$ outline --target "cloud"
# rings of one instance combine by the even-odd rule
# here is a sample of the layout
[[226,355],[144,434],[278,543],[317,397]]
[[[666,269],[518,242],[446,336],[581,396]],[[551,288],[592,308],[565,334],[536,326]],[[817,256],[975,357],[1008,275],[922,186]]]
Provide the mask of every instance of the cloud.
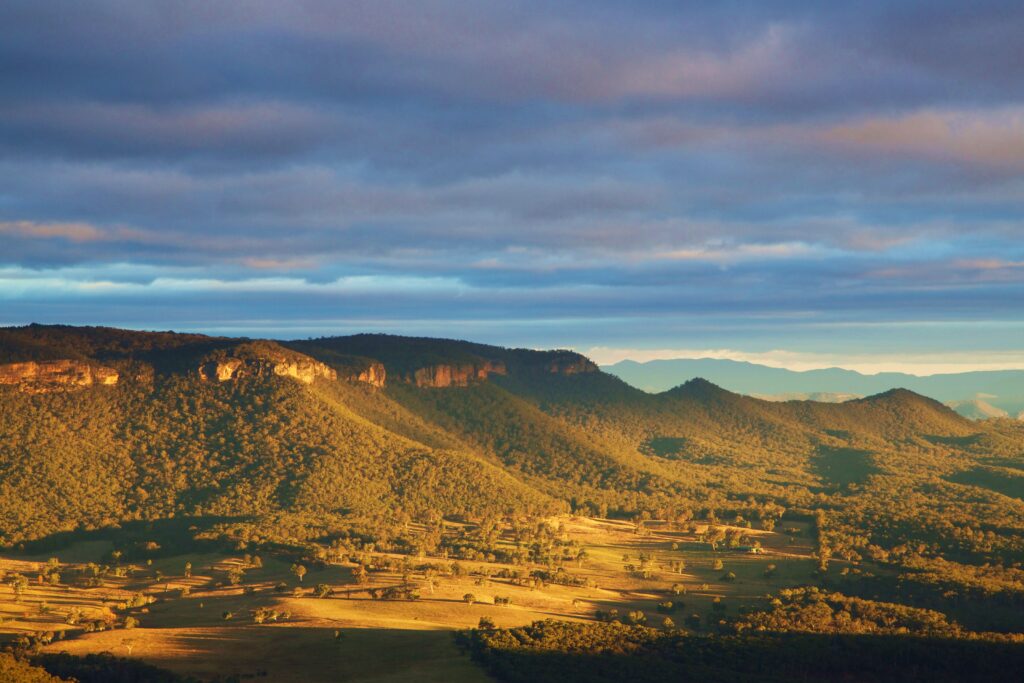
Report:
[[679,249],[656,254],[654,258],[681,261],[699,261],[723,263],[734,262],[743,260],[792,259],[812,255],[822,251],[808,244],[800,242],[785,242],[772,244],[741,244],[733,246],[717,246]]
[[876,117],[842,123],[820,131],[820,137],[823,142],[853,153],[881,155],[891,158],[909,157],[936,162],[957,163],[1017,172],[1024,170],[1024,108],[1014,108],[991,111],[943,111],[929,110],[896,116]]
[[[809,322],[1011,319],[1019,313],[1024,195],[1022,134],[1024,10],[1010,3],[903,2],[823,3],[645,3],[427,0],[413,8],[396,0],[152,4],[116,1],[0,2],[0,174],[0,251],[6,319],[23,322],[35,316],[142,325],[165,321],[239,329],[349,329],[353,321],[383,321],[387,329],[494,334],[494,340],[530,345],[561,333],[606,344],[627,334],[731,349],[730,337],[773,336],[775,348],[793,348],[784,335],[810,334]],[[858,328],[863,343],[883,343]],[[992,338],[1018,343],[997,329]]]
[[26,220],[20,221],[6,221],[0,222],[0,235],[4,235],[38,239],[63,238],[75,242],[85,242],[96,241],[104,239],[104,233],[95,226],[85,223],[78,222],[68,223],[43,223]]
[[69,152],[92,157],[116,157],[156,156],[171,158],[189,155],[222,156],[245,155],[249,159],[270,156],[292,156],[325,141],[329,136],[351,134],[342,115],[330,117],[305,107],[283,102],[221,103],[181,106],[157,106],[133,103],[73,102],[55,106],[46,102],[0,104],[0,130],[6,149],[18,152]]

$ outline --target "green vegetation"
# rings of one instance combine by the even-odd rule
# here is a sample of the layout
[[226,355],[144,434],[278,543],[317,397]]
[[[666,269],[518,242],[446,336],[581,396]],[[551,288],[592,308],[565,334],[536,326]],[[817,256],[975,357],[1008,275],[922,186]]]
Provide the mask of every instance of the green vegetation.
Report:
[[51,675],[45,669],[33,665],[29,662],[17,658],[11,654],[0,652],[0,681],[7,683],[59,683],[68,680]]
[[476,659],[498,680],[507,683],[585,682],[596,683],[636,680],[699,680],[736,682],[846,680],[866,683],[870,681],[926,681],[955,682],[1000,680],[1010,671],[1018,671],[1024,663],[1024,649],[1019,644],[990,639],[951,639],[884,635],[785,633],[752,635],[688,636],[679,632],[613,622],[579,624],[542,620],[521,628],[475,631],[464,634],[463,642]]
[[[512,647],[483,606],[505,606],[509,588],[597,589],[587,565],[614,563],[646,605],[629,598],[616,608],[591,602],[571,615],[604,619],[592,629],[547,624],[514,634],[542,650],[555,637],[559,655],[535,661],[565,663],[565,639],[576,629],[598,662],[608,639],[609,671],[630,671],[629,649],[657,652],[658,671],[676,672],[678,650],[688,666],[712,672],[705,657],[731,656],[745,648],[762,658],[780,637],[797,645],[779,671],[810,677],[849,671],[854,680],[873,676],[852,657],[873,647],[917,661],[934,645],[902,643],[903,635],[962,642],[960,655],[993,652],[994,659],[1017,656],[993,634],[1024,633],[1024,424],[1007,420],[971,422],[932,400],[901,389],[841,404],[759,401],[695,380],[655,396],[633,389],[572,352],[512,350],[462,342],[369,335],[285,343],[87,328],[33,326],[0,330],[0,362],[71,359],[117,369],[118,383],[83,387],[0,387],[0,543],[6,554],[50,552],[78,539],[110,541],[110,556],[89,566],[45,562],[32,577],[1,577],[15,604],[42,585],[93,588],[127,577],[127,562],[157,561],[141,569],[154,581],[193,570],[181,556],[199,550],[233,550],[250,556],[217,572],[218,583],[246,596],[257,590],[261,555],[283,563],[273,594],[311,597],[323,604],[339,599],[338,586],[320,573],[344,562],[353,587],[381,603],[419,603],[435,590],[438,577],[464,576],[463,562],[497,564],[451,598],[480,629],[471,646],[491,665],[507,655],[521,664],[524,647]],[[633,546],[589,547],[550,521],[570,514],[605,519],[628,530]],[[276,621],[264,605],[228,603],[209,612],[222,627]],[[835,670],[818,669],[810,653],[839,636],[845,649]],[[302,378],[280,364],[315,366],[314,359],[339,373]],[[942,681],[956,665],[944,654],[922,668]],[[253,370],[218,380],[217,367],[238,361]],[[187,598],[193,586],[165,582],[166,593]],[[800,581],[817,586],[793,592],[794,561],[801,562]],[[134,633],[146,629],[150,617],[133,613]],[[750,563],[770,537],[770,558]],[[371,368],[387,370],[368,383],[359,378]],[[374,578],[383,572],[401,578],[385,585]],[[745,681],[742,666],[728,674]]]

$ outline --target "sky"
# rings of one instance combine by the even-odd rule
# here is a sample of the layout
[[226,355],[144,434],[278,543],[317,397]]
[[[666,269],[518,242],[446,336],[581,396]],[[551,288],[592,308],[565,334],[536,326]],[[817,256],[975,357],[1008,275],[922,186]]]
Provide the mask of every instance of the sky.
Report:
[[0,325],[55,322],[289,338],[371,331],[465,338],[503,345],[576,348],[604,363],[624,358],[731,357],[798,369],[836,365],[869,372],[1024,367],[1024,2],[681,2],[357,1],[331,2],[4,0],[0,16]]

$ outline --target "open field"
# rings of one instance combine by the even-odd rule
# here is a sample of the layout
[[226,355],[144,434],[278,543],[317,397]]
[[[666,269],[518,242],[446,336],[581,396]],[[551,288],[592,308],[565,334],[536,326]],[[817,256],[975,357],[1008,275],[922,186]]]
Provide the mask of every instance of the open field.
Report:
[[[50,554],[0,558],[5,579],[0,591],[0,636],[7,638],[52,632],[55,638],[43,650],[79,654],[108,651],[202,678],[236,675],[287,681],[480,681],[488,679],[454,645],[450,631],[475,627],[486,617],[499,627],[523,625],[539,619],[592,620],[598,612],[644,613],[650,625],[660,625],[664,615],[656,607],[669,599],[676,604],[671,616],[680,628],[693,613],[706,620],[714,614],[762,603],[765,595],[782,587],[810,583],[815,566],[805,525],[786,523],[774,532],[739,529],[761,545],[764,554],[711,547],[698,540],[708,525],[699,522],[681,530],[650,522],[639,533],[634,523],[562,516],[547,522],[562,541],[583,550],[583,557],[561,562],[561,568],[533,563],[522,565],[370,553],[369,571],[360,584],[355,561],[310,564],[301,581],[292,570],[293,559],[266,552],[257,557],[219,553],[179,555],[110,567],[111,544],[104,542],[77,543]],[[417,599],[384,599],[387,588],[416,590]],[[11,579],[17,574],[28,578],[17,596]],[[499,537],[499,546],[515,547],[508,530]],[[537,572],[547,572],[548,581],[533,580]],[[138,620],[135,628],[124,628],[126,618]],[[765,576],[767,566],[776,565],[774,575]],[[59,579],[48,576],[56,565]]]

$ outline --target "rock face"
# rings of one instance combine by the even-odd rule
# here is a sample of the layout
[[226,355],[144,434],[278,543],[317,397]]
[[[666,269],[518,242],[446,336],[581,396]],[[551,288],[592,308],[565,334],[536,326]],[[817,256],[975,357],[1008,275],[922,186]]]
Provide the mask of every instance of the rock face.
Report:
[[350,361],[340,365],[335,365],[338,371],[338,377],[348,382],[368,384],[377,388],[382,388],[386,385],[387,373],[383,363],[366,359],[359,359],[355,361]]
[[[453,386],[464,387],[476,382],[485,381],[492,375],[505,375],[509,373],[507,366],[502,361],[483,361],[479,363],[457,364],[441,364],[422,367],[404,376],[402,380],[420,387],[440,388]],[[537,372],[553,374],[570,375],[593,372],[597,372],[599,368],[589,360],[575,353],[559,353],[535,365],[522,367],[517,365],[515,371]]]
[[116,385],[119,379],[119,373],[112,368],[75,360],[52,360],[15,363],[0,365],[0,385],[15,385],[25,392],[40,393],[78,389],[94,385]]
[[[468,387],[503,376],[528,377],[541,382],[546,375],[574,375],[599,373],[598,367],[584,356],[567,349],[544,351],[521,348],[504,348],[456,340],[398,336],[382,334],[359,334],[343,337],[331,337],[288,342],[282,344],[287,348],[310,356],[337,368],[339,375],[347,380],[367,382],[376,386],[383,385],[386,371],[386,381],[393,384],[406,384],[424,388]],[[371,364],[381,364],[380,372],[369,368]]]
[[417,369],[411,375],[406,377],[405,381],[412,383],[419,387],[425,387],[440,388],[452,386],[468,386],[471,382],[486,380],[490,374],[506,375],[507,371],[504,364],[499,362],[485,362],[480,364],[440,365],[432,365]]
[[354,376],[355,380],[361,382],[369,384],[378,388],[384,387],[386,382],[386,370],[383,364],[374,362]]
[[599,370],[598,366],[584,356],[572,353],[564,353],[548,362],[547,367],[547,371],[553,374],[571,375],[576,374],[595,372]]
[[262,358],[244,358],[230,357],[210,361],[201,365],[199,369],[199,376],[205,380],[222,382],[235,380],[244,377],[257,377],[280,376],[291,377],[306,384],[312,384],[316,378],[337,379],[336,371],[322,363],[311,359]]

